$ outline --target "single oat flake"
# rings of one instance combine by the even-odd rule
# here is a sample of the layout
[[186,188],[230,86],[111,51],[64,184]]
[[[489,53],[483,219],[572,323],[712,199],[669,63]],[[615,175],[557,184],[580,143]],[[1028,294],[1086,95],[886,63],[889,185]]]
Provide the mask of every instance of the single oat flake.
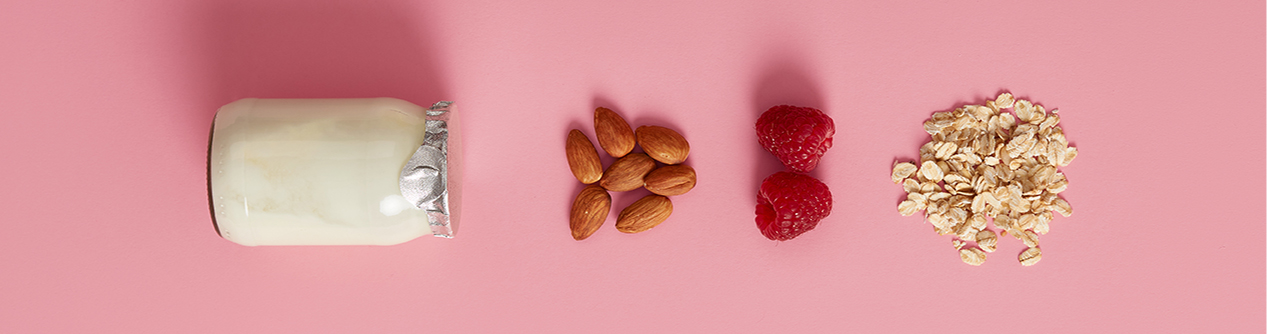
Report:
[[909,216],[913,214],[918,211],[917,207],[918,205],[914,202],[910,200],[907,200],[900,203],[898,207],[899,213],[903,216]]
[[1018,257],[1019,262],[1024,266],[1031,266],[1039,262],[1042,258],[1041,249],[1035,247],[1031,247],[1023,251]]
[[986,258],[986,253],[980,249],[976,247],[966,247],[960,249],[961,260],[966,263],[973,266],[979,266],[985,262]]
[[902,183],[904,179],[908,178],[917,171],[917,167],[913,164],[908,162],[902,162],[895,165],[892,174],[892,179],[894,183]]
[[985,261],[985,253],[995,251],[1000,236],[1010,235],[1029,247],[1017,258],[1024,266],[1034,265],[1042,256],[1038,247],[1038,237],[1050,232],[1053,212],[1067,217],[1073,213],[1069,202],[1060,196],[1069,188],[1069,180],[1059,168],[1068,166],[1079,153],[1076,147],[1071,147],[1061,126],[1062,114],[1026,99],[1019,99],[1009,93],[1003,93],[978,105],[965,105],[954,110],[934,113],[922,124],[930,139],[919,147],[919,161],[895,162],[890,179],[901,186],[909,196],[898,204],[899,215],[908,216],[923,211],[925,219],[939,235],[950,235],[964,262],[971,265],[979,265]]
[[994,231],[988,230],[979,231],[976,237],[976,241],[979,247],[983,250],[987,252],[995,252],[997,245],[997,236]]

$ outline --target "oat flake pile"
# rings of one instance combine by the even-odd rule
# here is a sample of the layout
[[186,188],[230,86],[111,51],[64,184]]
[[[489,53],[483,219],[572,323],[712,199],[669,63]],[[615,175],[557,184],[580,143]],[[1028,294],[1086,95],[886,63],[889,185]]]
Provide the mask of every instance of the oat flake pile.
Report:
[[[1043,107],[1024,100],[1015,100],[1010,93],[1004,93],[982,105],[966,105],[951,112],[936,112],[923,124],[932,139],[920,147],[920,163],[900,162],[895,164],[891,175],[894,182],[902,185],[909,196],[897,206],[901,215],[908,216],[922,210],[939,235],[953,234],[952,242],[965,263],[976,266],[985,262],[987,253],[996,251],[999,234],[1012,236],[1029,247],[1017,256],[1023,266],[1034,265],[1042,259],[1038,236],[1048,233],[1053,211],[1067,217],[1072,213],[1071,205],[1058,195],[1068,187],[1068,181],[1058,168],[1069,164],[1077,155],[1077,149],[1069,146],[1061,128],[1058,110],[1046,111]],[[987,217],[993,218],[994,229],[989,229]]]

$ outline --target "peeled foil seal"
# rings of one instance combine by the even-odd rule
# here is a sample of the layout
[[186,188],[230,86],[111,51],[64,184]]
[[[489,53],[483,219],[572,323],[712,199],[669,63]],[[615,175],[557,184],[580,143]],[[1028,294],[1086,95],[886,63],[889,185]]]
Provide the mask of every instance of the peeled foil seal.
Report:
[[457,204],[460,192],[460,180],[458,176],[460,152],[460,137],[456,136],[456,112],[452,101],[441,101],[432,105],[426,112],[426,127],[423,143],[410,158],[401,171],[399,183],[402,196],[418,208],[426,211],[432,233],[435,237],[452,238],[457,224]]

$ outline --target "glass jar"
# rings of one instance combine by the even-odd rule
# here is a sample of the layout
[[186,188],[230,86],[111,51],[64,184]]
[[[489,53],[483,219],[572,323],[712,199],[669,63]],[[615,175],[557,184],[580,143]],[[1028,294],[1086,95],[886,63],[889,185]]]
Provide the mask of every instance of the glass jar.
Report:
[[[457,153],[454,147],[444,143],[439,167],[427,173],[415,173],[423,167],[406,168],[415,152],[422,153],[425,142],[457,142],[456,136],[449,137],[451,106],[446,102],[438,103],[430,110],[402,100],[389,98],[343,99],[264,99],[246,98],[223,106],[216,114],[212,132],[209,162],[209,189],[214,221],[219,234],[225,239],[244,245],[390,245],[405,242],[426,234],[451,238],[456,221],[456,206],[458,191],[450,191],[458,182],[449,178],[457,170],[456,159],[444,159]],[[411,175],[415,182],[423,176],[430,186],[438,183],[442,200],[425,205],[402,194]],[[442,132],[445,137],[428,137]]]

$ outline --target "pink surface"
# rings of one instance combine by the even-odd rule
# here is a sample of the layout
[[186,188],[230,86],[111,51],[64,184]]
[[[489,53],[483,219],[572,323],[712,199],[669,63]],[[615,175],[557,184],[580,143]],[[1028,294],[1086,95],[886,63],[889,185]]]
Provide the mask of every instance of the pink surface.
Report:
[[[777,5],[756,1],[553,1],[549,2],[141,1],[8,1],[0,12],[0,223],[0,331],[5,332],[984,332],[1265,332],[1266,177],[1265,12],[1263,1],[1200,2],[814,1]],[[420,104],[448,98],[463,104],[469,164],[464,226],[455,240],[424,238],[394,247],[242,247],[214,235],[207,207],[205,164],[208,131],[215,108],[242,97],[361,97],[394,96]],[[1043,243],[1044,259],[1035,267],[1021,267],[1014,258],[1023,246],[1009,237],[981,268],[962,264],[947,237],[937,236],[916,217],[900,217],[894,208],[903,191],[887,179],[893,159],[911,159],[926,136],[919,123],[930,115],[1004,90],[1062,111],[1066,133],[1082,155],[1066,169],[1074,217],[1057,217]],[[608,225],[583,243],[570,240],[567,210],[579,187],[566,166],[562,144],[570,127],[592,134],[591,113],[596,105],[613,107],[635,124],[659,124],[678,129],[690,140],[699,187],[676,199],[672,219],[647,233],[625,236]],[[750,128],[759,112],[778,102],[820,107],[835,119],[838,136],[816,174],[834,190],[835,212],[816,229],[790,242],[763,239],[753,223],[756,184],[775,169],[772,157],[761,151]],[[615,196],[617,210],[637,198],[637,192]]]

